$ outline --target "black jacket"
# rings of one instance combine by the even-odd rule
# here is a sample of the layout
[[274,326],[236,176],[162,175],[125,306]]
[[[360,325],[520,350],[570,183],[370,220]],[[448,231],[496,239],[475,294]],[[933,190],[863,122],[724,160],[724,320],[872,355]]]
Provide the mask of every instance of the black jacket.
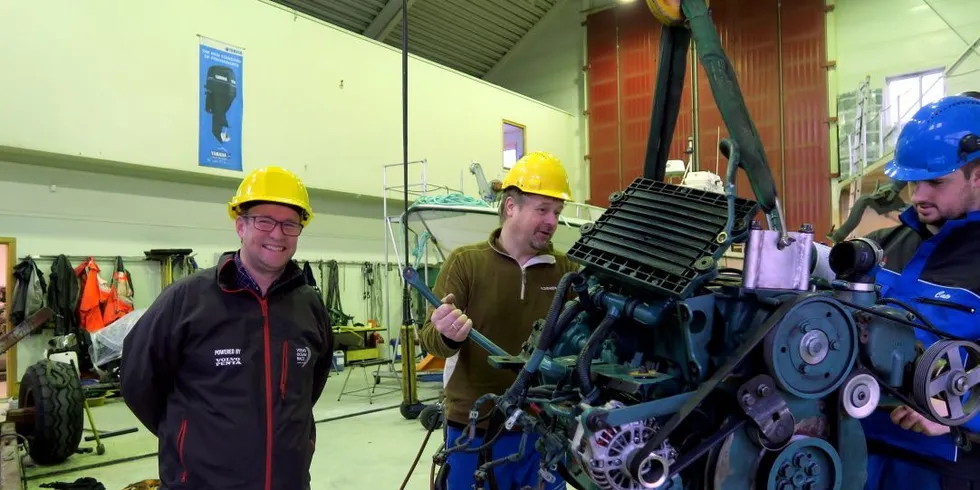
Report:
[[60,255],[52,262],[49,278],[50,282],[47,291],[48,306],[55,311],[55,335],[65,335],[71,333],[78,335],[80,331],[80,320],[78,310],[81,290],[79,280],[71,264],[65,255]]
[[326,383],[332,356],[332,334],[324,305],[318,294],[307,284],[300,268],[291,262],[281,278],[270,289],[265,298],[238,284],[233,252],[222,256],[217,267],[204,269],[169,286],[152,304],[125,339],[121,373],[122,394],[127,404],[143,424],[158,437],[161,489],[308,489],[314,432],[312,409]]

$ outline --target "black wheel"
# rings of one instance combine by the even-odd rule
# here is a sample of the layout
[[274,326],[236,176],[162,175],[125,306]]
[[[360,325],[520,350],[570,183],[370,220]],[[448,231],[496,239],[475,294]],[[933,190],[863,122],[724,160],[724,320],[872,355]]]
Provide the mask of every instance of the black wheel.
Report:
[[418,418],[424,407],[424,405],[420,403],[410,405],[404,402],[403,401],[400,407],[400,412],[403,417],[408,420],[413,420]]
[[29,453],[33,461],[40,465],[51,465],[61,463],[74,454],[81,441],[84,422],[84,400],[79,378],[70,364],[48,360],[42,360],[28,368],[21,381],[17,408],[35,408],[35,413],[33,427],[17,424],[17,432],[25,436],[29,445]]
[[441,404],[433,404],[431,405],[427,405],[422,411],[419,416],[419,420],[422,426],[427,430],[435,430],[440,428],[442,424],[442,418],[443,416]]

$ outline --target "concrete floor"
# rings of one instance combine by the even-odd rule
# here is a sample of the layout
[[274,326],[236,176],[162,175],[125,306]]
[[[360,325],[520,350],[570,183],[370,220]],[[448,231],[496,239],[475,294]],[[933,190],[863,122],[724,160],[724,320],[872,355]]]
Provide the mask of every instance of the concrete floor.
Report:
[[[317,447],[311,468],[313,489],[399,488],[420,448],[426,432],[417,420],[405,420],[398,411],[402,394],[394,378],[385,377],[375,392],[379,394],[391,390],[395,391],[375,397],[372,405],[367,398],[345,394],[340,401],[336,400],[349,369],[332,375],[313,413],[317,422]],[[77,454],[59,466],[26,466],[25,471],[28,489],[41,489],[40,484],[52,482],[71,482],[84,476],[98,479],[109,490],[120,490],[132,483],[157,477],[156,438],[142,427],[120,399],[116,398],[102,406],[91,408],[99,432],[138,427],[138,432],[103,440],[107,452],[101,456],[94,453]],[[424,490],[429,488],[429,471],[433,454],[440,445],[441,431],[434,431],[406,489]],[[431,402],[438,396],[442,383],[438,382],[419,382],[419,398]],[[351,374],[346,391],[367,386],[363,375],[359,368]],[[95,447],[95,443],[82,441],[82,447]],[[371,368],[368,377],[370,382],[375,368]],[[86,436],[90,434],[86,420]],[[388,369],[382,366],[382,374]]]

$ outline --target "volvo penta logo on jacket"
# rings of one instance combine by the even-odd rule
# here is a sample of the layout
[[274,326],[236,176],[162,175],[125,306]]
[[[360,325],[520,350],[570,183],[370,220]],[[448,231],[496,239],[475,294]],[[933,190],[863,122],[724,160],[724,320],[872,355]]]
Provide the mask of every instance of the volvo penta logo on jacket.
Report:
[[224,366],[241,365],[241,349],[219,349],[215,351],[215,366]]

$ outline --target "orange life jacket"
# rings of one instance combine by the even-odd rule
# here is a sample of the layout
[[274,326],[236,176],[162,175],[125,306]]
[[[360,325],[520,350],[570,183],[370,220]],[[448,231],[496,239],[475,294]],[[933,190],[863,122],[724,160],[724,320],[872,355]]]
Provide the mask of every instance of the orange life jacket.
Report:
[[99,275],[100,270],[93,257],[90,257],[75,268],[75,274],[80,278],[80,299],[78,308],[80,320],[80,326],[91,333],[102,329],[105,325],[103,318],[101,305],[102,305],[103,288],[108,292],[108,287]]
[[121,257],[116,256],[116,260],[115,269],[107,293],[102,297],[103,301],[103,319],[104,325],[108,325],[134,310],[133,298],[134,292],[130,275],[128,270],[126,270]]
[[133,310],[133,290],[130,274],[124,267],[121,257],[116,258],[115,269],[112,274],[111,283],[107,283],[99,274],[100,270],[93,257],[89,258],[74,269],[81,282],[81,295],[78,308],[81,326],[91,333],[100,330]]

